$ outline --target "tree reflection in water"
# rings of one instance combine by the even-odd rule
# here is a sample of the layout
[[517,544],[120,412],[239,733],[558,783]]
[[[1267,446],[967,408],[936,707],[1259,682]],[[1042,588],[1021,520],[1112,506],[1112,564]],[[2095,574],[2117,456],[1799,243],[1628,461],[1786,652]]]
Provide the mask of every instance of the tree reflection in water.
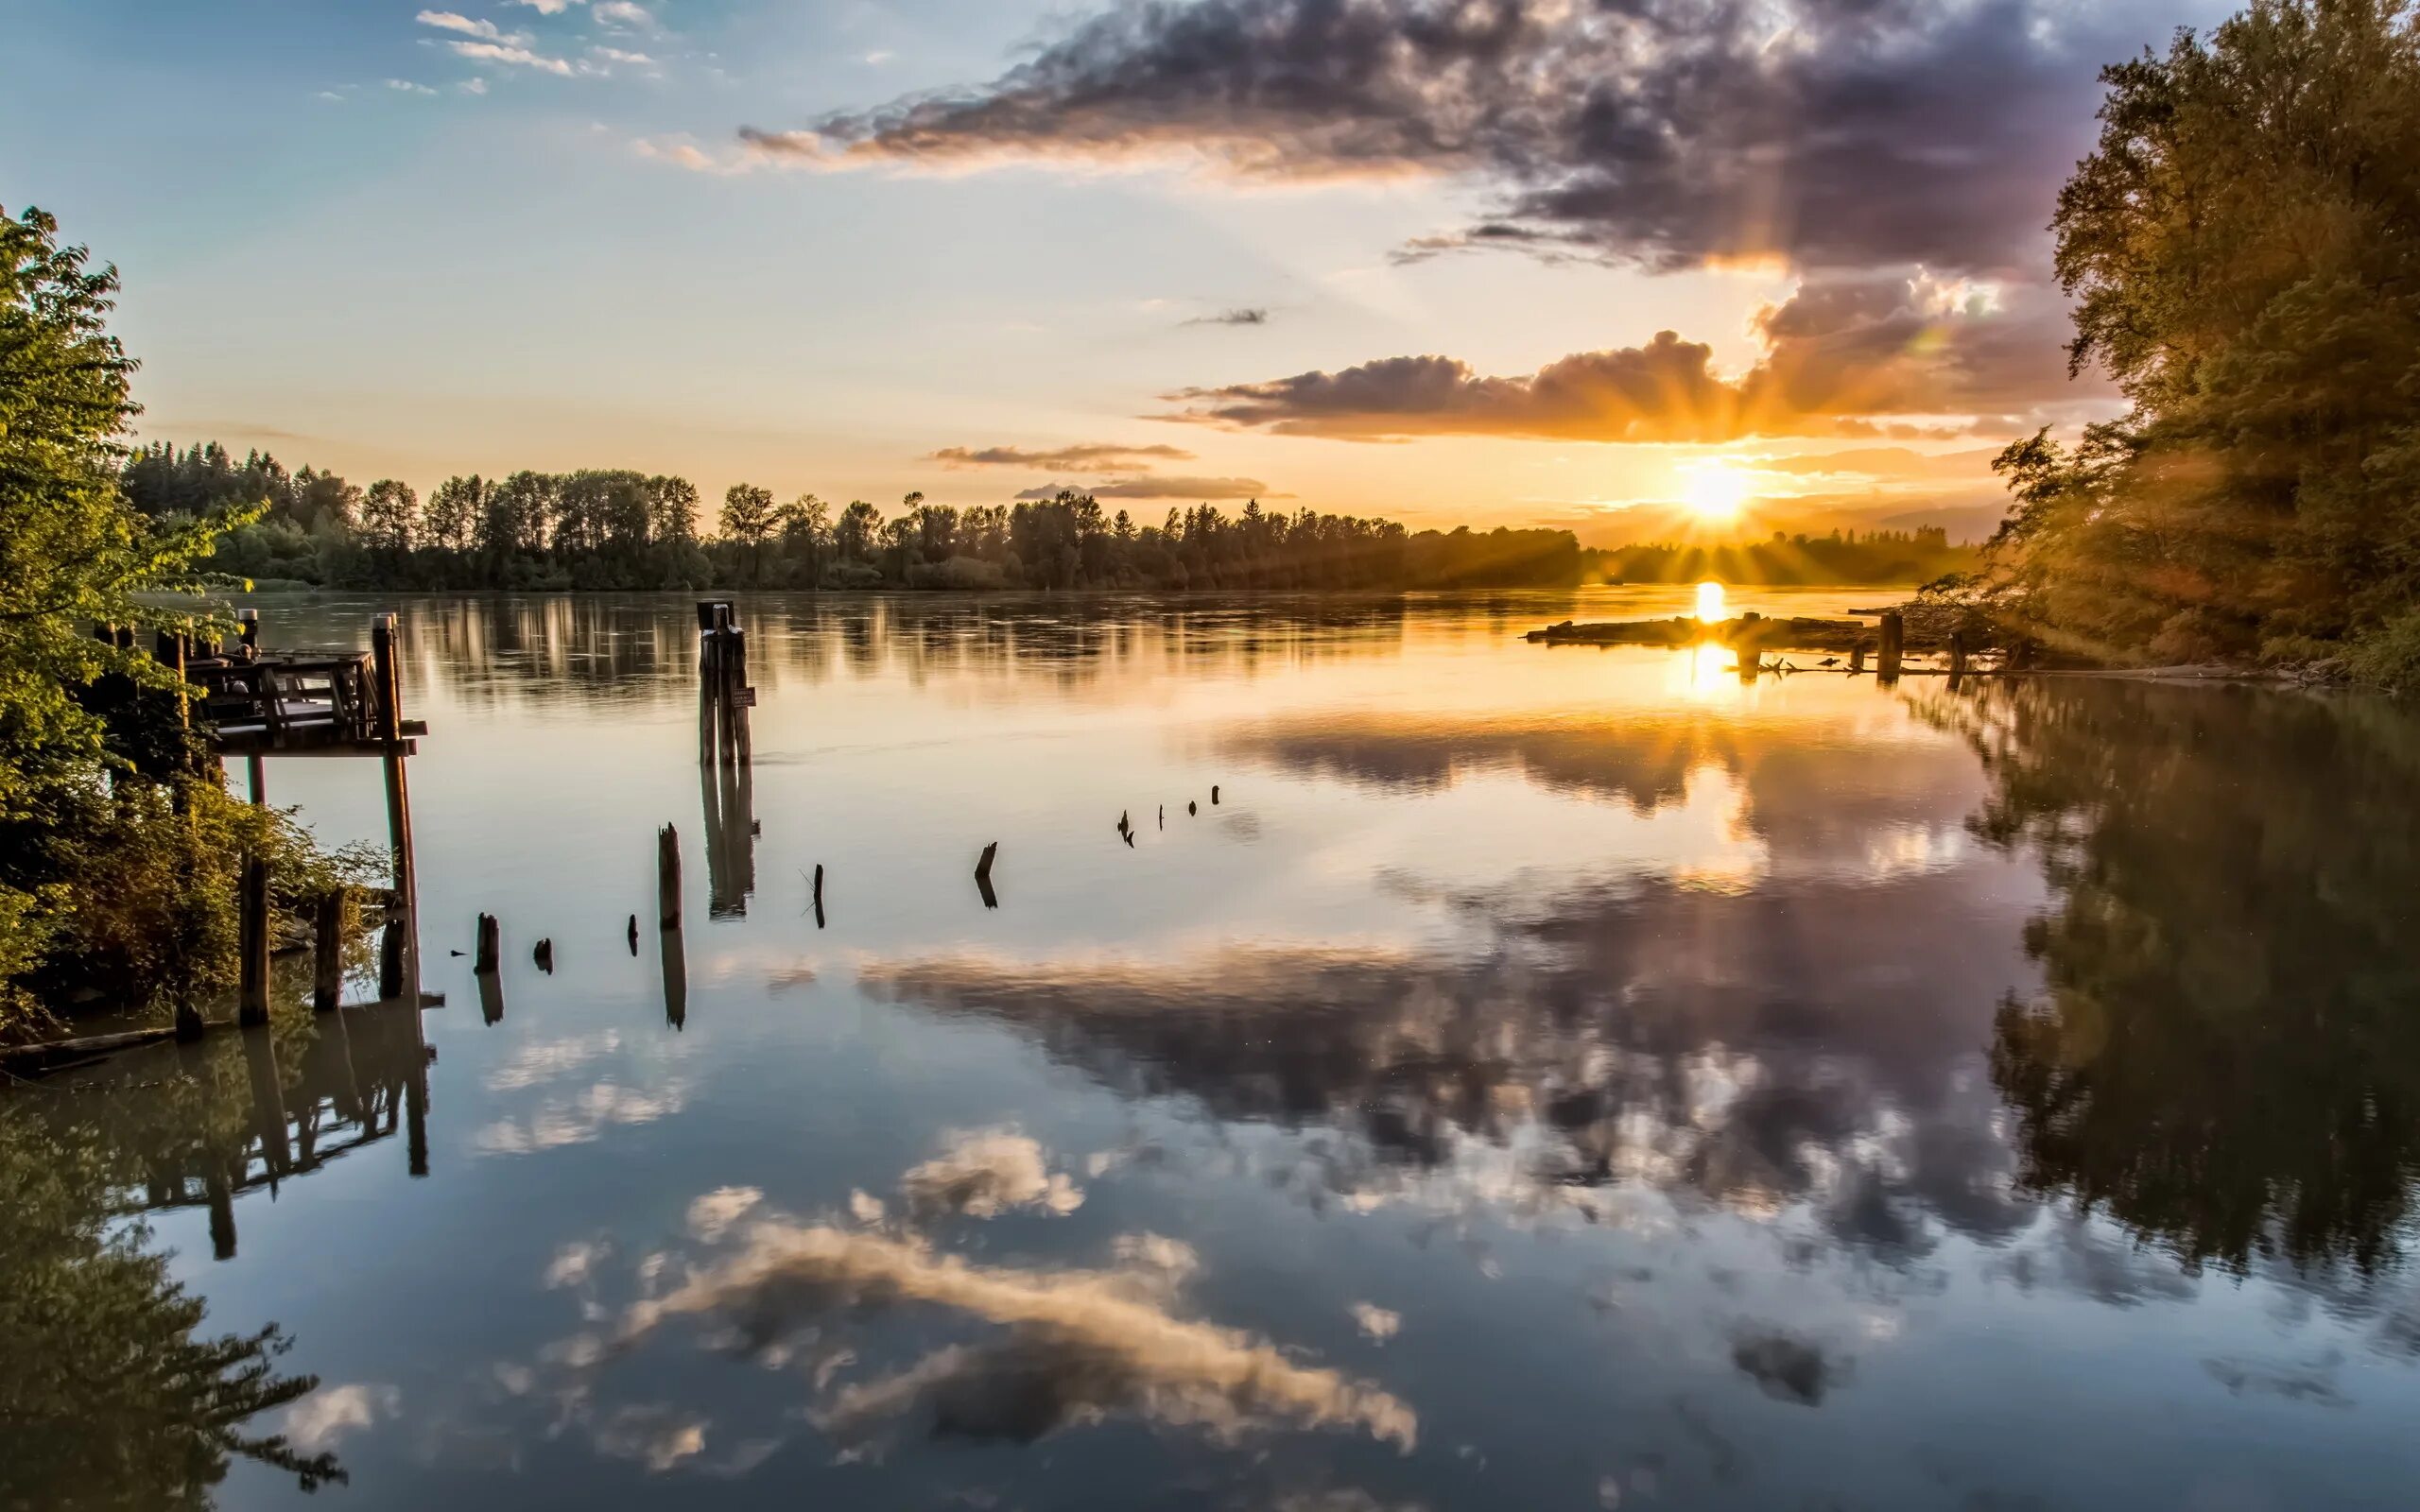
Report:
[[143,1225],[122,1223],[112,1197],[140,1183],[140,1164],[89,1125],[30,1117],[11,1108],[0,1112],[0,1189],[10,1193],[10,1221],[0,1231],[0,1507],[57,1509],[205,1508],[234,1458],[247,1458],[291,1472],[305,1489],[346,1478],[332,1454],[302,1455],[279,1435],[249,1435],[246,1421],[315,1390],[316,1377],[278,1374],[271,1362],[289,1343],[274,1324],[249,1334],[204,1334],[204,1302],[168,1276],[168,1256],[151,1249]]
[[199,1046],[149,1046],[16,1091],[0,1108],[0,1192],[9,1193],[9,1220],[0,1227],[0,1509],[206,1508],[235,1459],[286,1470],[305,1491],[347,1477],[331,1452],[304,1452],[281,1435],[246,1433],[249,1420],[313,1393],[318,1378],[274,1368],[290,1341],[275,1323],[250,1333],[205,1332],[205,1302],[170,1276],[170,1254],[153,1247],[142,1212],[207,1206],[217,1259],[235,1254],[234,1196],[251,1188],[305,1177],[338,1156],[400,1133],[411,1081],[424,1074],[425,1052],[408,1014],[381,1009],[316,1014],[286,1001],[270,1028],[216,1035]]
[[1973,828],[1989,843],[2038,854],[2056,900],[2027,934],[2045,983],[2037,997],[2005,1003],[1994,1027],[1993,1079],[2017,1115],[2020,1190],[2072,1194],[2196,1265],[2240,1271],[2259,1258],[2306,1266],[2347,1261],[2367,1275],[2398,1261],[2420,1147],[2420,829],[2411,821],[2410,797],[2420,779],[2420,719],[2382,703],[2237,689],[2038,683],[1999,685],[1927,702],[1927,716],[1968,733],[1996,780]]

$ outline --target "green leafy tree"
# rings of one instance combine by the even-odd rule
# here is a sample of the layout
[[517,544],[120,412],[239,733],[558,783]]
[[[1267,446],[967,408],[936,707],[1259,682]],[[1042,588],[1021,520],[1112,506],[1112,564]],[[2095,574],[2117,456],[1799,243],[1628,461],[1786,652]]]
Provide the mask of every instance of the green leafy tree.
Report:
[[880,524],[879,510],[868,501],[853,500],[842,511],[834,528],[835,551],[841,560],[851,562],[861,562],[871,559],[875,535]]
[[676,476],[659,475],[647,479],[646,491],[651,539],[666,544],[683,545],[696,541],[699,491],[689,480]]
[[2092,429],[2074,452],[2036,436],[1999,459],[2019,504],[1994,547],[1990,589],[2007,611],[2084,649],[2166,661],[2218,656],[2308,657],[2400,635],[2420,649],[2420,33],[2410,0],[2259,0],[2205,38],[2182,30],[2168,50],[2108,68],[2100,143],[2061,193],[2055,218],[2058,276],[2077,301],[2072,364],[2105,368],[2133,404],[2123,421]]
[[359,531],[363,543],[393,559],[402,558],[414,545],[418,524],[418,499],[411,487],[395,479],[381,479],[370,485],[361,506]]
[[469,545],[484,513],[486,486],[476,474],[450,477],[430,495],[424,526],[430,544],[447,552],[459,552]]
[[[173,690],[176,679],[146,655],[121,653],[90,633],[94,623],[162,622],[164,610],[138,602],[137,594],[196,592],[206,582],[196,567],[228,527],[257,517],[259,509],[166,524],[148,522],[129,507],[120,490],[121,438],[135,410],[128,385],[135,365],[105,326],[117,284],[114,268],[92,269],[84,249],[60,245],[53,217],[31,208],[13,220],[0,214],[0,851],[13,863],[0,868],[0,983],[10,982],[33,965],[73,898],[61,884],[24,859],[35,841],[53,831],[57,800],[69,792],[89,790],[112,761],[106,724],[84,696],[109,677],[138,689]],[[8,1013],[7,988],[0,987],[0,1019]]]

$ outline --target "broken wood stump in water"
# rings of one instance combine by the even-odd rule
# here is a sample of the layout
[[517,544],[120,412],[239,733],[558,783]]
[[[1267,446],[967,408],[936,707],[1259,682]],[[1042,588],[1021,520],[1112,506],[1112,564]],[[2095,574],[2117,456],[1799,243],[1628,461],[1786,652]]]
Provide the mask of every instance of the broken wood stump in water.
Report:
[[976,868],[975,877],[978,889],[987,908],[997,908],[998,901],[991,880],[992,869],[998,850],[998,842],[993,841],[985,846]]
[[476,920],[476,951],[474,972],[483,976],[496,974],[500,969],[500,923],[495,916],[481,912]]
[[551,937],[542,937],[533,948],[532,962],[545,974],[552,975],[554,968],[553,946]]
[[629,915],[627,933],[628,946],[631,954],[634,957],[638,954],[638,945],[639,937],[637,914]]
[[659,926],[667,930],[680,928],[682,920],[681,889],[681,858],[677,832],[674,826],[667,824],[659,830]]
[[1877,677],[1884,682],[1894,682],[1901,675],[1905,643],[1904,618],[1899,611],[1890,610],[1880,616]]

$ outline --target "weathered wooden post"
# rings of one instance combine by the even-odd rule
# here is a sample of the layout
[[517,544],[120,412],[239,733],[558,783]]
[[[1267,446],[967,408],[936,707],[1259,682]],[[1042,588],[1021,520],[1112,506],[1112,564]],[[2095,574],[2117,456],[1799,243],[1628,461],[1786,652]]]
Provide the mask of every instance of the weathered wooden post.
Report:
[[681,858],[677,830],[669,823],[659,830],[659,926],[666,930],[677,930],[682,922],[681,880]]
[[1851,650],[1850,671],[1852,675],[1861,675],[1865,667],[1866,647],[1860,640]]
[[239,641],[246,653],[256,652],[260,620],[259,610],[246,607],[237,611]]
[[1903,614],[1897,610],[1890,610],[1881,615],[1877,676],[1884,682],[1895,682],[1901,676],[1905,631]]
[[342,988],[344,927],[348,902],[348,891],[341,886],[325,889],[315,902],[314,1009],[322,1013],[338,1007]]
[[1953,683],[1964,677],[1968,668],[1968,649],[1964,631],[1953,628],[1949,633],[1947,641],[1949,677]]
[[378,707],[377,737],[390,745],[402,739],[401,692],[399,649],[396,644],[397,614],[387,612],[372,617],[372,660]]
[[483,975],[493,975],[500,970],[500,923],[494,915],[482,913],[477,916],[475,972]]
[[987,908],[997,908],[998,901],[991,880],[991,874],[998,849],[998,841],[986,843],[975,869],[975,879]]
[[239,993],[238,1022],[243,1025],[266,1025],[269,1021],[270,961],[268,866],[260,856],[248,856],[243,865],[239,894]]
[[661,930],[661,958],[666,1019],[669,1025],[678,1030],[685,1027],[685,956],[683,933],[677,922]]
[[727,631],[725,677],[726,701],[725,717],[730,728],[733,756],[736,764],[744,767],[752,764],[752,741],[750,712],[752,691],[748,684],[746,633],[735,626]]

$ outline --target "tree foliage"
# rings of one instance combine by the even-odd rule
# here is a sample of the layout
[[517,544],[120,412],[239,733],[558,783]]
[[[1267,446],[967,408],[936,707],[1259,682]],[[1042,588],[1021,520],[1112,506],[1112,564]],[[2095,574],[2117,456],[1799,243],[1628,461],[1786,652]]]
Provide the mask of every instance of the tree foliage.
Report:
[[2076,301],[2072,364],[2105,368],[2132,404],[2122,420],[2090,428],[2072,450],[2039,436],[2011,446],[1998,461],[2017,504],[1994,548],[1993,589],[2012,612],[2081,649],[2163,661],[2222,657],[2313,658],[2397,633],[2420,645],[2420,33],[2411,0],[2259,0],[2205,37],[2180,30],[2169,48],[2106,69],[2100,141],[2061,193],[2055,218],[2058,275]]

